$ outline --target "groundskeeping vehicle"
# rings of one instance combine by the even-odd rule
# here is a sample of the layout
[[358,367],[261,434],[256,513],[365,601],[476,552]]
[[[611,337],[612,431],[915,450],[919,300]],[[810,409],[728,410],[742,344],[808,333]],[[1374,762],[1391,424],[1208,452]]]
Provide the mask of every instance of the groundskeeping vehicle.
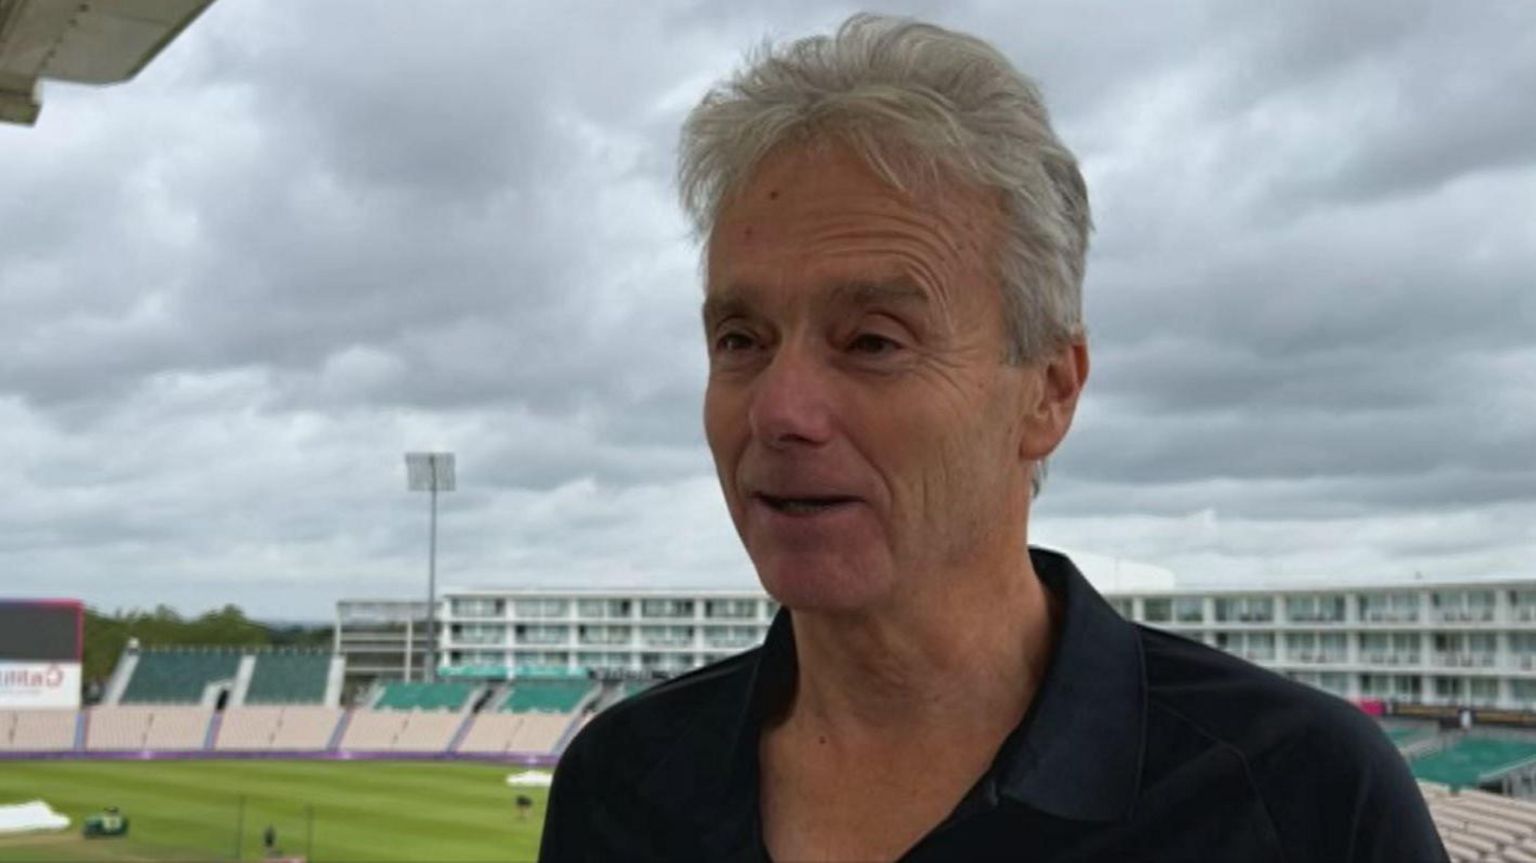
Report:
[[129,829],[129,819],[121,814],[116,807],[109,807],[100,812],[89,816],[83,822],[83,837],[88,838],[111,838],[127,836]]

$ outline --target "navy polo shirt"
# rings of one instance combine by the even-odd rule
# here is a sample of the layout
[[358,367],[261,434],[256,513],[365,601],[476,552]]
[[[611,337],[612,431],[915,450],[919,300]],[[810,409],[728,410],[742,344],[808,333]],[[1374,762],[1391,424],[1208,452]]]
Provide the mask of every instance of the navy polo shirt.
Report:
[[[1047,673],[1024,718],[1001,746],[990,767],[944,819],[902,856],[904,861],[979,860],[1076,861],[1447,861],[1447,856],[1405,762],[1373,721],[1353,706],[1200,643],[1126,621],[1107,604],[1064,555],[1031,548],[1031,560],[1045,587],[1061,600],[1060,629]],[[792,614],[781,610],[761,647],[654,687],[597,715],[569,746],[557,769],[547,812],[540,859],[547,861],[665,860],[768,861],[759,815],[758,743],[763,723],[786,705],[796,683],[796,659]]]

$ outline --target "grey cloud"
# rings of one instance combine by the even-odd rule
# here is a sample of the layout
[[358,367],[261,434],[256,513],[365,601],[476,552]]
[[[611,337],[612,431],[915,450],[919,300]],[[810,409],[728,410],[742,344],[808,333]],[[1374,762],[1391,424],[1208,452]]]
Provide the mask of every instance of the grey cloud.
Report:
[[[322,618],[338,594],[416,591],[423,563],[424,501],[402,490],[400,452],[438,446],[460,453],[462,490],[444,500],[445,568],[460,583],[751,580],[713,479],[698,416],[704,376],[695,256],[669,186],[677,124],[695,99],[763,36],[793,37],[838,22],[852,7],[677,3],[653,7],[240,3],[220,2],[141,77],[120,89],[58,88],[36,130],[0,129],[0,445],[21,456],[0,466],[0,566],[12,591],[60,588],[117,603],[148,595],[196,607],[230,600]],[[1065,137],[1085,157],[1098,225],[1086,296],[1095,363],[1085,404],[1041,501],[1040,524],[1110,552],[1165,563],[1192,577],[1319,567],[1307,544],[1331,546],[1340,564],[1378,573],[1428,564],[1466,573],[1530,564],[1529,515],[1536,375],[1531,115],[1520,100],[1535,82],[1530,6],[1497,1],[1470,11],[1441,4],[1061,3],[1031,7],[915,2],[888,6],[991,38],[1044,88]]]

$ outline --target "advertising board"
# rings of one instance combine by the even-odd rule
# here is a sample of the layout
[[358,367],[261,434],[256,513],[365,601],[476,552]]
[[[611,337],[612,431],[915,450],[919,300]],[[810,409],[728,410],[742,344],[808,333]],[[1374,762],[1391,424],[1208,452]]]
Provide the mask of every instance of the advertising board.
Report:
[[81,697],[81,665],[77,662],[45,662],[0,660],[0,709],[65,708],[79,709]]

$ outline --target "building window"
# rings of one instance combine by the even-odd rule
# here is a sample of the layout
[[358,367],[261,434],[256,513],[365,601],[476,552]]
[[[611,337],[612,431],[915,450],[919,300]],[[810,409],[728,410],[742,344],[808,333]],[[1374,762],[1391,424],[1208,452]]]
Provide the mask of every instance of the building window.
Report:
[[561,651],[518,651],[513,654],[513,664],[519,668],[566,668],[569,664],[569,654]]
[[1275,657],[1275,639],[1273,633],[1263,632],[1217,632],[1215,640],[1216,646],[1232,654],[1251,661],[1273,661]]
[[1286,607],[1287,619],[1292,622],[1303,622],[1307,623],[1324,622],[1332,623],[1345,621],[1345,598],[1341,595],[1302,595],[1286,597]]
[[679,673],[695,667],[694,659],[690,654],[682,653],[641,653],[640,658],[642,669],[664,673]]
[[576,661],[579,666],[594,670],[628,670],[632,668],[632,655],[627,653],[601,652],[583,652],[576,654]]
[[525,645],[554,645],[567,643],[570,635],[570,627],[562,625],[536,624],[520,624],[515,627],[515,643]]
[[705,601],[705,618],[710,619],[731,619],[752,620],[757,618],[757,600],[749,599],[717,599]]
[[1536,620],[1536,590],[1525,590],[1509,590],[1508,597],[1512,616],[1514,620],[1524,622]]
[[563,618],[567,616],[569,611],[569,600],[549,598],[515,599],[514,606],[514,613],[517,618],[524,619],[555,618]]
[[694,626],[641,626],[640,631],[640,638],[643,645],[651,647],[681,647],[692,646],[694,639]]
[[1349,696],[1349,674],[1337,672],[1323,672],[1320,676],[1318,684],[1321,689],[1338,696],[1345,697]]
[[1347,643],[1347,634],[1342,632],[1327,632],[1319,634],[1317,645],[1322,662],[1341,663],[1347,661],[1348,650]]
[[505,625],[493,624],[453,624],[450,631],[450,639],[455,642],[463,644],[504,644],[506,640],[507,629]]
[[461,618],[500,618],[505,616],[505,605],[504,600],[484,598],[455,598],[450,603],[450,616]]
[[632,627],[625,625],[606,626],[600,625],[580,625],[578,629],[578,643],[585,645],[628,645],[632,639]]
[[1167,598],[1148,598],[1143,601],[1143,621],[1149,623],[1166,623],[1172,621],[1172,601]]
[[1360,696],[1370,698],[1390,698],[1395,694],[1394,679],[1391,675],[1379,674],[1362,674],[1359,681],[1360,687]]
[[1468,679],[1468,693],[1469,703],[1475,706],[1495,706],[1499,700],[1499,681],[1494,678],[1483,678],[1479,677]]
[[1274,605],[1271,597],[1226,597],[1216,599],[1215,619],[1219,622],[1264,623],[1273,622],[1274,616]]
[[1459,700],[1463,693],[1463,680],[1458,677],[1437,676],[1433,678],[1434,694],[1438,699]]
[[1437,591],[1431,594],[1431,604],[1438,620],[1450,622],[1483,622],[1493,620],[1495,593],[1490,590],[1459,590],[1455,591]]
[[1199,597],[1179,597],[1174,599],[1172,611],[1175,623],[1198,623],[1203,621],[1204,616],[1203,599]]
[[1321,661],[1321,655],[1317,646],[1317,634],[1310,632],[1293,632],[1285,634],[1285,643],[1287,659],[1294,662],[1312,663]]
[[595,619],[627,619],[630,615],[631,604],[629,600],[611,599],[582,599],[577,602],[577,615],[584,618]]
[[762,632],[759,627],[740,625],[738,626],[705,626],[703,633],[705,645],[712,648],[735,649],[742,649],[754,646],[761,640]]
[[1108,602],[1117,614],[1128,620],[1133,618],[1133,600],[1126,598],[1108,598]]
[[1370,593],[1359,595],[1360,613],[1363,622],[1416,622],[1419,618],[1419,595],[1411,593]]
[[647,599],[642,601],[640,610],[641,618],[692,618],[694,614],[694,604],[693,600],[669,599]]

